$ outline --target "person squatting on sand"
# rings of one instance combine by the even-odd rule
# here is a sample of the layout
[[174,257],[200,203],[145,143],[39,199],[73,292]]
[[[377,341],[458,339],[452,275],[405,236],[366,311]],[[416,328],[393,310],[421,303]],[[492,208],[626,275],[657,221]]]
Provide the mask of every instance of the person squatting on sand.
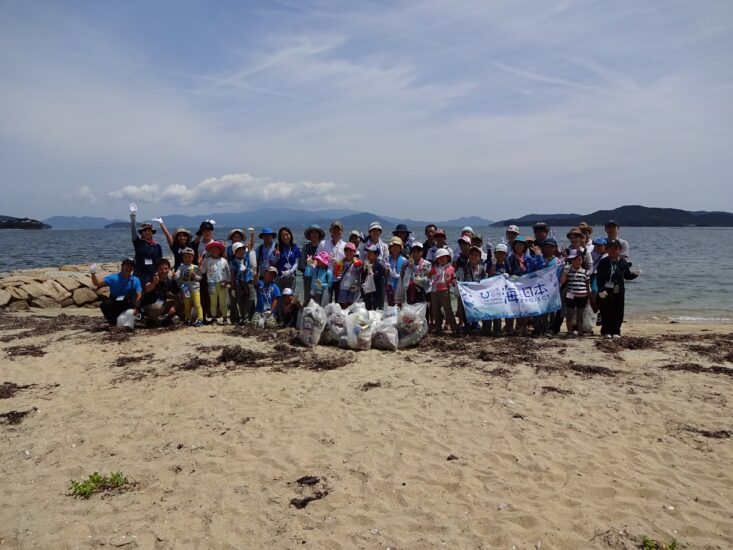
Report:
[[[229,246],[214,238],[215,222],[209,219],[201,223],[195,237],[183,226],[171,234],[160,218],[154,218],[165,236],[173,258],[173,267],[153,238],[156,231],[149,222],[136,227],[137,205],[129,204],[134,257],[124,259],[119,272],[99,279],[94,264],[91,275],[95,287],[110,287],[110,297],[99,304],[106,319],[113,325],[120,314],[131,309],[152,327],[181,320],[192,326],[220,323],[244,324],[255,320],[255,314],[274,319],[279,327],[294,327],[303,305],[313,300],[323,306],[333,301],[345,308],[361,300],[369,311],[418,303],[427,303],[430,331],[441,334],[447,327],[455,335],[475,332],[495,336],[516,334],[551,337],[559,334],[564,320],[568,336],[578,337],[592,333],[596,321],[604,338],[620,338],[625,302],[625,281],[635,279],[642,272],[629,261],[629,243],[619,237],[619,223],[610,219],[604,226],[607,237],[592,238],[593,228],[584,222],[566,232],[569,244],[561,248],[548,223],[540,222],[533,224],[533,236],[521,236],[518,225],[507,226],[502,243],[484,245],[482,237],[471,227],[462,228],[455,250],[448,246],[446,231],[431,223],[424,228],[425,243],[418,242],[405,224],[397,224],[388,243],[382,240],[383,228],[379,222],[371,222],[365,236],[358,229],[352,230],[348,241],[343,240],[344,225],[338,220],[330,224],[328,234],[316,224],[305,227],[303,246],[299,246],[287,225],[276,231],[266,226],[259,234],[261,243],[255,247],[255,229],[248,227],[249,239],[243,229],[232,229],[227,236]],[[469,322],[457,285],[461,283],[476,283],[496,275],[514,281],[525,275],[551,267],[558,268],[561,310],[532,317]],[[303,303],[297,298],[298,276],[302,277]]]

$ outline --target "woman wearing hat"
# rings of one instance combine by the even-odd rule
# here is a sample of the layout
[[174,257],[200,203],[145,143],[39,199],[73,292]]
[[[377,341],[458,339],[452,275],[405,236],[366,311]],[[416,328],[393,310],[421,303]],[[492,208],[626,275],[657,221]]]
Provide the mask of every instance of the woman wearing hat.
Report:
[[366,258],[366,249],[370,246],[377,246],[380,250],[379,258],[385,267],[385,269],[388,269],[387,260],[389,256],[389,247],[381,238],[382,232],[383,232],[381,224],[375,221],[370,224],[368,231],[368,239],[358,247],[359,257],[362,258]]
[[[182,251],[187,248],[191,247],[192,241],[192,235],[190,231],[183,227],[177,228],[173,234],[171,234],[163,222],[162,218],[157,219],[161,230],[166,238],[169,247],[174,257],[174,263],[173,270],[176,271],[182,262]],[[197,263],[197,258],[194,259]]]
[[277,235],[273,229],[269,227],[265,227],[258,236],[263,242],[257,246],[256,252],[257,262],[257,266],[259,277],[263,277],[265,272],[271,265],[271,260],[277,247],[277,242],[274,240]]
[[392,233],[393,236],[398,237],[402,240],[403,246],[402,255],[409,259],[410,251],[414,242],[414,238],[408,228],[405,224],[398,224],[395,229]]
[[287,227],[281,227],[278,232],[278,242],[276,248],[272,257],[271,262],[278,271],[278,276],[276,279],[277,286],[282,290],[289,288],[295,290],[296,286],[296,274],[298,263],[301,257],[301,251],[294,242],[292,231]]
[[408,260],[402,255],[403,247],[403,241],[398,237],[394,236],[390,241],[389,246],[389,256],[387,261],[388,269],[388,275],[385,281],[385,287],[388,304],[390,307],[402,302],[401,296],[397,295],[397,289],[402,271],[404,266]]
[[298,269],[303,275],[304,303],[307,304],[310,300],[310,293],[312,285],[312,277],[304,275],[308,265],[308,260],[316,256],[320,244],[325,238],[325,231],[317,225],[314,224],[307,227],[303,233],[307,241],[303,246],[298,264]]
[[161,247],[152,239],[156,231],[150,223],[143,223],[140,228],[136,230],[136,218],[137,206],[133,203],[130,204],[130,225],[132,241],[135,251],[135,269],[134,273],[139,279],[143,286],[152,279],[157,271],[157,264],[163,256]]

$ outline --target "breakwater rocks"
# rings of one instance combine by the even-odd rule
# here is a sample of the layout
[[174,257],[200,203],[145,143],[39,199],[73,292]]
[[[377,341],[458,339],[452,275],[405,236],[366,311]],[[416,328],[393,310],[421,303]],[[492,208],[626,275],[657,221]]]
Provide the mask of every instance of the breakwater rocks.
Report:
[[[96,308],[100,300],[109,295],[109,288],[96,289],[92,283],[87,265],[65,265],[57,268],[43,268],[23,270],[0,275],[0,309],[7,311],[24,311],[32,308],[47,309],[56,309],[73,307]],[[115,264],[100,264],[98,272],[101,278],[108,273],[113,273],[119,271],[119,266]]]

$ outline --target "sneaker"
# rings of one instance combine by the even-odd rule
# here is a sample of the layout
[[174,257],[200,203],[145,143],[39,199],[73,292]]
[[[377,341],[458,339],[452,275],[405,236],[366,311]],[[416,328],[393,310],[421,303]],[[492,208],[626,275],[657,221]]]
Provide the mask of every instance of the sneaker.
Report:
[[200,320],[198,320],[194,322],[192,326],[197,328],[203,326],[203,322]]
[[620,339],[621,337],[621,335],[619,334],[616,334],[612,335],[612,338],[615,339]]
[[605,335],[602,335],[604,339],[608,339],[608,340],[612,339],[612,335],[608,334],[603,334]]
[[577,338],[578,336],[579,338],[579,334],[577,330],[575,330],[572,332],[572,336]]

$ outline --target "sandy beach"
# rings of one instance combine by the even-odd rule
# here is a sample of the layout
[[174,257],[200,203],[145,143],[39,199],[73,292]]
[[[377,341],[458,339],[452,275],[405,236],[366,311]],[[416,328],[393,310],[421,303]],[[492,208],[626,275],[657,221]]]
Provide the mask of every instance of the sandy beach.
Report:
[[[0,476],[4,500],[0,512],[0,546],[10,548],[521,548],[638,548],[644,536],[684,548],[724,549],[733,547],[733,414],[733,326],[627,322],[621,343],[593,339],[565,340],[427,338],[418,349],[393,353],[376,351],[356,353],[321,346],[314,351],[294,345],[291,332],[246,334],[231,327],[140,330],[131,335],[107,330],[98,311],[66,309],[62,312],[0,314],[0,351],[4,384],[0,408]],[[69,483],[95,473],[122,472],[131,483],[125,489],[81,499],[69,495]]]

